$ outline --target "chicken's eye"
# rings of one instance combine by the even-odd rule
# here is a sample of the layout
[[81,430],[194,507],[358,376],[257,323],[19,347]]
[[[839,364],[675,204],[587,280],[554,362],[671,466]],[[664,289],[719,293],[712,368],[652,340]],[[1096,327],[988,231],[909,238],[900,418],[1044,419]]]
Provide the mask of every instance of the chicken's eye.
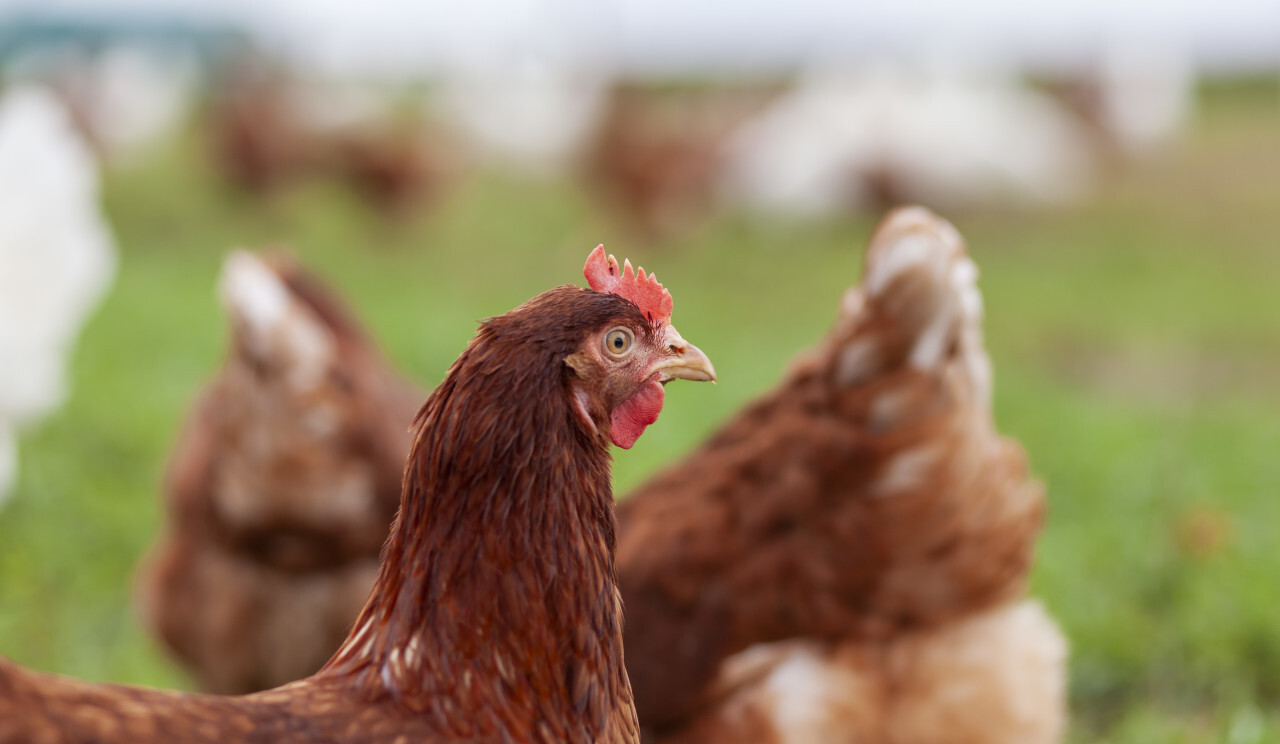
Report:
[[605,336],[604,343],[606,350],[611,354],[615,356],[623,356],[629,352],[633,344],[634,338],[633,333],[628,329],[623,327],[619,327],[610,330]]

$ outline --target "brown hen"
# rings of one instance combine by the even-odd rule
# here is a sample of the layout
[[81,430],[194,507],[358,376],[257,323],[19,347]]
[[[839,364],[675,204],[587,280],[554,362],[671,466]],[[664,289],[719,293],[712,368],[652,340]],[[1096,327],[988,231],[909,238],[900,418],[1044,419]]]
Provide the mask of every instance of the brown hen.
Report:
[[374,588],[353,632],[328,665],[314,676],[276,689],[243,697],[192,695],[113,685],[98,685],[29,671],[0,660],[0,742],[369,742],[634,742],[639,733],[622,655],[621,605],[614,577],[615,524],[610,479],[609,442],[628,448],[661,411],[664,383],[672,379],[714,380],[711,363],[669,325],[670,295],[643,276],[624,272],[598,248],[586,268],[593,290],[560,286],[485,324],[419,412],[398,511]]
[[796,361],[777,387],[734,417],[695,452],[637,489],[619,507],[618,577],[627,611],[626,656],[646,740],[686,742],[892,742],[896,744],[1003,742],[1026,744],[1057,741],[1063,729],[1064,643],[1048,616],[1022,596],[1044,510],[1043,488],[1029,476],[1022,448],[997,434],[991,418],[991,369],[981,335],[982,302],[963,242],[952,226],[921,208],[899,210],[886,218],[871,241],[863,284],[845,294],[836,326],[818,347]]
[[424,395],[396,374],[332,292],[288,258],[236,252],[226,260],[219,287],[231,327],[228,359],[197,401],[174,448],[165,485],[165,528],[138,575],[139,605],[143,620],[205,691],[226,694],[254,692],[299,679],[318,670],[343,641],[377,574],[379,552],[400,499],[403,462],[411,442],[409,427]]
[[605,113],[585,153],[584,176],[592,190],[603,199],[646,240],[665,239],[694,228],[714,210],[716,180],[723,165],[723,142],[732,129],[767,100],[768,92],[750,87],[731,87],[713,92],[704,90],[661,91],[634,83],[620,83],[611,91]]

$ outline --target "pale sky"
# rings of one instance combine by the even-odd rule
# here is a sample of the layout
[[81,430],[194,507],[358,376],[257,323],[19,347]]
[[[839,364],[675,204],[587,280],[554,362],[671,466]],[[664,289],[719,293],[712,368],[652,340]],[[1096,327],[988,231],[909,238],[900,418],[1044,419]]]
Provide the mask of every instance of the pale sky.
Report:
[[891,4],[829,0],[216,0],[0,0],[0,14],[17,7],[85,11],[100,16],[129,10],[227,19],[251,25],[282,47],[327,66],[389,68],[468,62],[491,56],[562,55],[652,70],[793,66],[812,57],[860,59],[884,54],[911,55],[930,50],[974,51],[1015,62],[1043,65],[1077,62],[1106,44],[1136,42],[1179,46],[1207,67],[1280,67],[1280,0],[965,0],[899,0]]

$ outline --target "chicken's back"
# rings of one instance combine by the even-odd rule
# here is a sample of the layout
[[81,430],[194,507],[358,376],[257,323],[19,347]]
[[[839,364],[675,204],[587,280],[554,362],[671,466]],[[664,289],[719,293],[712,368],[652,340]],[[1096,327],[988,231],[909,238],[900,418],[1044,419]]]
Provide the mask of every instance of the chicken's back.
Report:
[[349,681],[341,678],[312,679],[243,698],[184,693],[121,685],[92,683],[58,675],[28,671],[0,657],[0,744],[224,744],[231,741],[246,744],[321,744],[328,742],[359,744],[392,741],[400,737],[417,742],[458,740],[431,728],[425,717],[401,708],[388,699],[373,702],[354,695]]

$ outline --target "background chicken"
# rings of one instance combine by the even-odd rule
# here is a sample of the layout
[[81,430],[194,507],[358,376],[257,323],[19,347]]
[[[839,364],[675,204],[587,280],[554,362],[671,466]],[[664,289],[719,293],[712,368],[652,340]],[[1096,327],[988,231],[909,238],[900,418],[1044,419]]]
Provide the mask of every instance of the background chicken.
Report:
[[245,63],[236,68],[219,87],[213,103],[209,133],[211,155],[217,169],[231,186],[259,197],[303,181],[326,179],[344,182],[369,205],[388,217],[406,217],[416,210],[426,210],[449,187],[460,165],[444,132],[419,110],[401,110],[393,90],[380,90],[337,81],[301,80],[272,70],[262,63]]
[[0,503],[4,500],[17,473],[16,429],[41,417],[57,406],[65,396],[64,366],[80,328],[107,288],[114,273],[115,259],[111,234],[100,210],[97,166],[90,149],[75,131],[64,107],[50,94],[39,88],[24,86],[8,89],[0,103]]
[[981,297],[961,238],[949,224],[917,208],[896,211],[879,227],[868,252],[863,286],[847,292],[834,330],[815,350],[797,360],[778,386],[727,423],[697,451],[637,489],[619,508],[619,579],[627,612],[627,657],[642,723],[656,741],[1054,742],[1064,730],[1064,643],[1052,621],[1022,594],[1044,508],[1042,487],[1030,479],[1022,449],[997,435],[990,415],[991,373],[981,336]]
[[667,238],[693,228],[713,211],[716,176],[723,165],[722,142],[735,125],[761,104],[756,100],[764,96],[748,91],[661,90],[632,83],[617,83],[613,88],[604,114],[585,154],[585,179],[644,239]]
[[34,673],[0,660],[0,742],[167,741],[390,741],[637,742],[638,727],[622,656],[622,611],[613,564],[615,526],[609,444],[629,448],[662,411],[665,383],[674,379],[715,380],[714,370],[704,353],[686,342],[670,323],[672,297],[655,280],[621,267],[598,247],[585,268],[592,291],[563,284],[485,323],[418,414],[400,505],[374,589],[348,640],[322,672],[298,683],[247,697],[188,696],[140,688],[94,684]]
[[916,64],[887,63],[857,68],[816,66],[798,79],[794,87],[736,130],[727,146],[720,187],[725,198],[756,213],[809,218],[863,204],[877,210],[904,202],[916,201],[954,209],[987,201],[1046,205],[1066,202],[1081,195],[1093,177],[1094,153],[1076,119],[1053,99],[1027,87],[1011,69],[989,62],[944,56],[942,60]]
[[400,477],[410,441],[408,431],[422,394],[396,375],[333,294],[289,259],[236,252],[227,259],[219,288],[231,323],[230,350],[222,369],[196,402],[173,453],[166,482],[166,527],[139,576],[140,605],[143,618],[206,691],[243,694],[299,679],[317,670],[343,640],[377,573],[378,555],[400,497]]

